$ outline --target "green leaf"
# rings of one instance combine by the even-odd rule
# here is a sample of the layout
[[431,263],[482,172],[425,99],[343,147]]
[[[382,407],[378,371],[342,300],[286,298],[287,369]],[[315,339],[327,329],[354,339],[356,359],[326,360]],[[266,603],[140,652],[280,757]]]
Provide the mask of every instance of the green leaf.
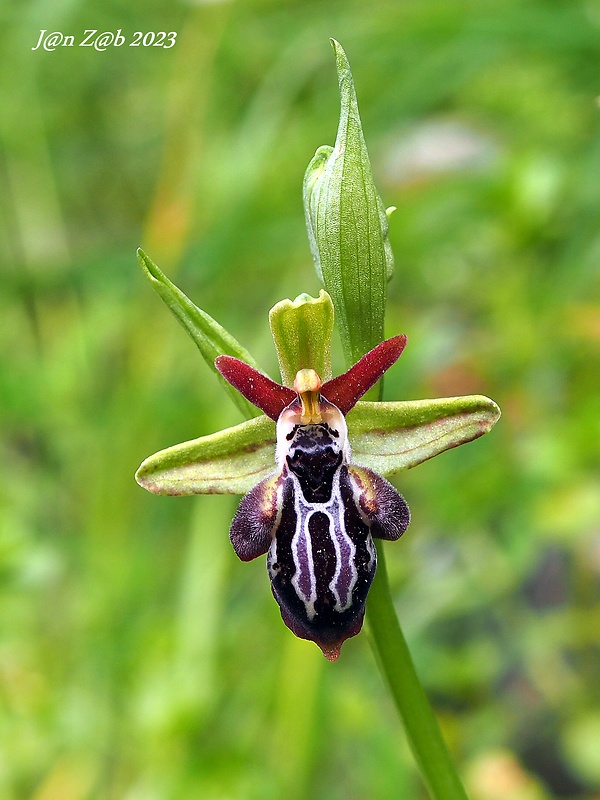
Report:
[[151,456],[142,463],[135,476],[138,483],[146,489],[156,494],[181,495],[212,493],[227,494],[244,494],[275,470],[275,423],[262,414],[261,416],[216,433],[170,447]]
[[199,308],[180,290],[172,283],[140,248],[137,252],[139,262],[153,287],[191,337],[209,366],[215,373],[235,404],[247,419],[254,417],[261,413],[220,376],[214,365],[215,357],[224,354],[234,356],[258,369],[259,367],[249,353],[224,328],[205,312]]
[[335,147],[324,146],[319,148],[307,169],[304,180],[304,206],[310,246],[316,269],[333,301],[346,361],[349,366],[383,340],[386,286],[393,269],[393,258],[388,237],[388,221],[384,206],[375,188],[368,154],[363,135],[352,76],[347,58],[338,42],[331,40],[336,59],[341,99],[341,111]]
[[450,398],[396,402],[359,402],[347,417],[353,461],[385,476],[411,468],[444,451],[473,440],[489,431],[500,417],[500,409],[491,399],[479,395]]
[[324,382],[331,377],[331,338],[333,330],[334,316],[333,304],[328,293],[321,289],[318,299],[305,294],[299,295],[293,302],[287,299],[279,302],[271,310],[269,316],[270,327],[278,356],[283,385],[293,386],[295,375],[301,369],[310,368],[315,370]]

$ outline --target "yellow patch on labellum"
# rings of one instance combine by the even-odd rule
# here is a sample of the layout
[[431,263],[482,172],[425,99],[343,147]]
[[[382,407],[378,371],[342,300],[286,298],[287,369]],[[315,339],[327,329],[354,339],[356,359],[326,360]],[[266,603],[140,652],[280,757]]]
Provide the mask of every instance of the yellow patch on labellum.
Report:
[[362,504],[366,510],[375,513],[377,510],[379,505],[377,501],[376,489],[363,468],[362,468],[353,464],[352,469],[353,476],[359,480],[360,484],[361,496]]
[[274,475],[271,479],[265,481],[263,495],[260,504],[261,513],[265,516],[271,516],[276,500],[277,485],[279,479],[279,475]]

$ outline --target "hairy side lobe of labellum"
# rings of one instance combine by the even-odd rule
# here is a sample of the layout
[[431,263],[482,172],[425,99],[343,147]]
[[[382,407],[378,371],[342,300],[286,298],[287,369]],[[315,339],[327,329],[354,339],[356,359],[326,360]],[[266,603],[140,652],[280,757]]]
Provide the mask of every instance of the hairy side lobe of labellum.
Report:
[[347,373],[322,385],[317,374],[309,369],[298,371],[293,390],[279,385],[239,360],[224,355],[215,361],[217,368],[244,396],[277,421],[276,473],[257,484],[242,500],[231,527],[230,537],[237,556],[246,561],[267,553],[267,565],[273,593],[279,605],[284,622],[297,636],[316,642],[329,660],[337,660],[343,641],[357,634],[362,627],[367,595],[375,573],[377,560],[372,536],[395,541],[409,525],[410,515],[405,501],[390,483],[367,468],[352,465],[345,416],[360,398],[398,358],[407,340],[402,335],[382,343],[353,366]]

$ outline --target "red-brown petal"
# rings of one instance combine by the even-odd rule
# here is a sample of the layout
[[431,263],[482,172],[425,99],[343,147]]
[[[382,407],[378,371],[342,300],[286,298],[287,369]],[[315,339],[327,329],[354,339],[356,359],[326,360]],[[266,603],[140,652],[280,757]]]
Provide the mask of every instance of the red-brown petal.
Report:
[[276,422],[283,409],[287,406],[296,398],[296,392],[273,381],[265,375],[244,362],[232,356],[223,355],[216,358],[215,365],[220,374],[246,398]]
[[401,354],[407,342],[407,337],[403,335],[398,335],[387,340],[378,345],[365,355],[345,373],[332,379],[324,384],[321,389],[321,394],[328,400],[339,408],[341,412],[345,415],[351,410],[359,399],[372,387],[395,362]]

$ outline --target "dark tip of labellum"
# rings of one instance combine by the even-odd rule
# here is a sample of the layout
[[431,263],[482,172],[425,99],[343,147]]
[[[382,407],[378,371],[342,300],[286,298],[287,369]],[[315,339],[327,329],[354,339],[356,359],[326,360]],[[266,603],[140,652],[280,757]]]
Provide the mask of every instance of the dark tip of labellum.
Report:
[[338,660],[340,654],[341,648],[341,643],[335,644],[320,644],[317,642],[323,654],[329,661],[334,662]]
[[349,639],[359,634],[363,626],[365,612],[364,607],[355,623],[348,628],[341,637],[334,642],[316,642],[321,649],[325,657],[329,660],[333,662],[338,659],[343,644]]
[[[366,354],[346,372],[326,382],[321,388],[321,395],[336,406],[345,416],[365,393],[375,384],[400,356],[407,342],[406,335],[398,335],[387,340],[378,345]],[[296,398],[296,391],[275,382],[249,365],[232,356],[222,355],[215,360],[215,365],[220,374],[245,397],[276,422],[282,411]]]
[[320,640],[314,635],[298,634],[294,628],[288,625],[292,631],[303,638],[308,638],[317,644],[323,654],[329,661],[334,662],[339,658],[342,646],[347,640],[357,635],[362,629],[364,617],[364,608],[358,620],[346,630],[341,637],[334,640]]
[[360,612],[357,618],[344,630],[339,630],[335,633],[331,630],[317,630],[310,626],[287,606],[272,585],[273,594],[279,606],[283,621],[290,631],[299,638],[314,642],[321,650],[323,654],[329,661],[334,662],[338,660],[342,647],[346,640],[355,636],[361,631],[364,619],[364,607]]

